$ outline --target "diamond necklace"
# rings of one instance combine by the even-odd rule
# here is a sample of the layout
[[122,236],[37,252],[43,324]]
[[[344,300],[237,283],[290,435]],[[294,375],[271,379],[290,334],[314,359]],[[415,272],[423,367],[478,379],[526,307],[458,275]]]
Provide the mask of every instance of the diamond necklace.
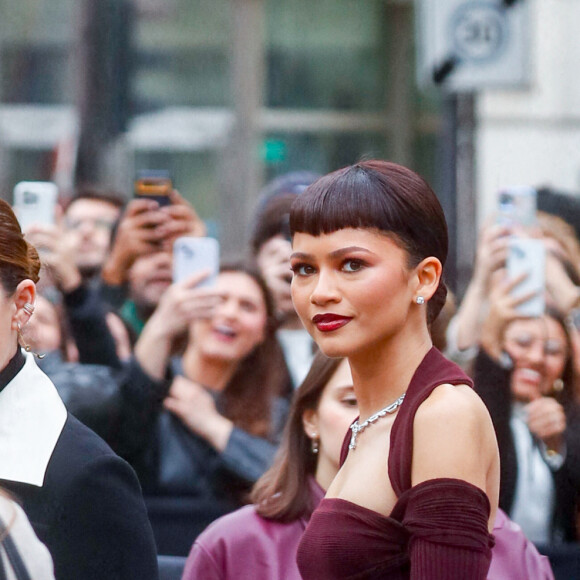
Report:
[[349,445],[349,449],[356,449],[356,441],[357,435],[367,428],[367,427],[386,415],[394,413],[402,403],[405,397],[405,392],[398,399],[371,416],[360,425],[357,419],[350,427],[351,431],[352,431],[351,438]]

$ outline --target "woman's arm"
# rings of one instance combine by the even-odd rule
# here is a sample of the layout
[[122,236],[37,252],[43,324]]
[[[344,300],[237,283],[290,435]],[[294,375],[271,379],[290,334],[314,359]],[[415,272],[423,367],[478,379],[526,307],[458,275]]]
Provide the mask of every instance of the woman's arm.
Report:
[[118,223],[110,251],[103,265],[101,273],[101,280],[106,286],[120,288],[127,283],[129,270],[138,257],[152,253],[159,250],[163,237],[160,228],[168,219],[166,214],[160,212],[157,202],[143,199],[133,199],[128,204]]
[[[214,398],[208,391],[201,386],[183,377],[175,377],[168,396],[163,403],[164,407],[175,415],[192,432],[204,439],[219,452],[224,469],[248,482],[255,482],[271,464],[277,447],[275,443],[263,437],[253,435],[235,426],[232,422],[217,411]],[[280,413],[280,406],[276,406],[273,414]]]
[[[412,471],[412,486],[427,480],[441,478],[452,478],[467,482],[491,494],[496,493],[497,489],[490,488],[490,472],[499,465],[496,439],[490,416],[480,398],[467,386],[441,385],[435,389],[428,399],[419,407],[414,422],[414,437]],[[497,497],[491,496],[492,516],[497,506]],[[496,483],[499,484],[499,471]]]
[[195,273],[183,282],[172,284],[162,297],[155,311],[146,324],[135,346],[135,355],[144,371],[157,380],[164,378],[169,360],[174,339],[181,334],[185,333],[194,319],[211,317],[214,307],[222,300],[222,295],[211,288],[197,288],[198,284],[207,277],[208,271]]
[[122,367],[116,348],[116,344],[106,320],[107,310],[100,293],[96,288],[82,284],[68,292],[63,293],[65,307],[72,334],[79,353],[79,363],[102,365],[118,369]]
[[145,326],[135,346],[134,356],[126,366],[120,381],[121,405],[119,425],[115,438],[114,449],[140,471],[137,466],[147,454],[155,428],[155,423],[163,404],[163,400],[168,394],[171,383],[169,379],[169,361],[174,338],[186,329],[191,317],[191,293],[194,297],[193,310],[207,305],[202,301],[195,301],[196,294],[194,287],[204,276],[199,274],[182,283],[172,285],[164,294],[157,308]]
[[115,342],[106,320],[107,309],[100,293],[97,289],[84,282],[75,261],[75,250],[72,244],[70,235],[59,225],[36,225],[31,227],[28,236],[43,249],[42,262],[48,269],[63,297],[64,305],[71,332],[79,353],[79,362],[83,363],[109,366],[117,369],[122,366],[117,354]]
[[495,272],[504,267],[507,256],[508,239],[509,229],[505,226],[493,224],[484,227],[480,233],[475,264],[474,272],[456,316],[456,346],[461,351],[478,346],[480,336],[481,322],[488,297],[492,278]]
[[228,472],[235,475],[245,481],[252,484],[256,482],[272,464],[277,449],[276,445],[264,438],[252,435],[234,426],[225,449],[220,455],[223,468]]
[[412,468],[412,487],[409,492],[403,523],[411,535],[409,546],[412,580],[424,580],[441,577],[441,570],[445,570],[445,579],[471,578],[485,580],[491,559],[491,531],[497,510],[499,483],[499,459],[492,423],[484,405],[474,392],[467,386],[440,385],[419,408],[415,417]]
[[152,253],[162,248],[170,250],[175,239],[180,236],[202,236],[206,234],[206,228],[204,222],[200,219],[192,205],[183,198],[177,191],[173,190],[170,195],[171,205],[159,209],[157,202],[143,199],[134,199],[128,203],[126,210],[120,220],[109,255],[103,266],[101,277],[106,286],[114,288],[121,288],[127,282],[129,270],[138,257]]
[[508,280],[503,274],[501,278],[497,280],[490,294],[489,301],[490,305],[488,314],[483,322],[481,332],[481,348],[475,360],[473,372],[475,389],[483,400],[491,416],[499,442],[503,457],[502,445],[511,438],[509,423],[511,415],[511,399],[510,384],[513,362],[504,350],[504,331],[510,323],[520,316],[516,307],[523,299],[512,297],[512,290],[522,279]]
[[125,364],[124,369],[119,378],[120,405],[118,425],[113,437],[111,445],[118,454],[126,459],[139,471],[138,464],[142,463],[144,455],[149,451],[157,417],[162,407],[162,403],[170,387],[170,380],[155,380],[143,370],[138,361],[134,357]]
[[167,397],[163,403],[164,407],[173,414],[192,432],[203,438],[221,454],[225,450],[234,426],[233,422],[219,413],[216,407],[215,400],[211,393],[201,385],[182,376],[178,376],[174,379]]

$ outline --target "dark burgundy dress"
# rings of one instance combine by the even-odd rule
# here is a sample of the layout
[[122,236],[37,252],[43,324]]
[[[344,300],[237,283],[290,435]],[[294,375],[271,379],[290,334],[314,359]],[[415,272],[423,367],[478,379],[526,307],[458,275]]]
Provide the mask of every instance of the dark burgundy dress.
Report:
[[[448,383],[472,385],[472,381],[453,363],[444,358],[438,350],[431,348],[415,372],[391,430],[388,466],[389,478],[398,499],[389,517],[343,499],[335,498],[323,499],[309,522],[298,549],[298,566],[304,580],[382,579],[443,580],[484,580],[490,565],[493,537],[488,532],[490,505],[486,494],[474,485],[458,479],[432,479],[411,487],[411,463],[413,444],[413,420],[419,406],[437,386]],[[343,443],[341,463],[347,458],[349,437]]]

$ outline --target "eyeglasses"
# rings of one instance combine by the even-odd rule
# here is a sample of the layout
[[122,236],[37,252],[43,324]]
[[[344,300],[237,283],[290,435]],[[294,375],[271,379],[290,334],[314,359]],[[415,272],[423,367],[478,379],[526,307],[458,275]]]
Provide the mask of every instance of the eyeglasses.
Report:
[[539,343],[543,344],[543,351],[545,355],[558,355],[565,354],[567,346],[557,339],[546,339],[535,337],[529,333],[519,333],[521,334],[510,335],[506,336],[506,342],[512,342],[522,348],[530,348],[539,342]]
[[90,225],[93,229],[109,232],[112,230],[115,222],[113,221],[102,218],[83,218],[81,219],[69,219],[65,220],[66,227],[70,230],[77,230],[81,228],[86,225]]

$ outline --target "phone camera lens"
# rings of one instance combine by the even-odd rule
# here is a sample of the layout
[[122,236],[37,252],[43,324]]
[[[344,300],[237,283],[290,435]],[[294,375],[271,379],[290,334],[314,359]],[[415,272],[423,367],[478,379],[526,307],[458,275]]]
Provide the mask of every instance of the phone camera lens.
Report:
[[507,206],[513,204],[513,198],[511,194],[509,193],[504,192],[499,195],[499,203],[503,206]]

